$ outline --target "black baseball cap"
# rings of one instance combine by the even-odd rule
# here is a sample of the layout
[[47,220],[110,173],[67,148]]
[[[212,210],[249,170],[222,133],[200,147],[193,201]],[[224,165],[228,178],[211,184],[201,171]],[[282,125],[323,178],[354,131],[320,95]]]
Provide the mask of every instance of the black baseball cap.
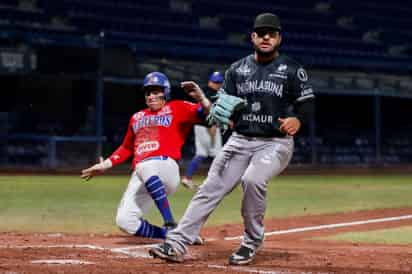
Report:
[[270,13],[263,13],[256,16],[253,29],[255,30],[261,28],[271,28],[280,31],[281,29],[280,21],[278,16],[274,14]]

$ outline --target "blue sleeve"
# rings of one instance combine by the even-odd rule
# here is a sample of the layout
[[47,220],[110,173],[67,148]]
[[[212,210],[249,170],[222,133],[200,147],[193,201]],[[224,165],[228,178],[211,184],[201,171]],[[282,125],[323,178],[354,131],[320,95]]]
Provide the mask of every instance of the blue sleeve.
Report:
[[197,109],[197,115],[200,120],[202,120],[202,122],[205,122],[206,118],[206,116],[201,105],[199,105]]

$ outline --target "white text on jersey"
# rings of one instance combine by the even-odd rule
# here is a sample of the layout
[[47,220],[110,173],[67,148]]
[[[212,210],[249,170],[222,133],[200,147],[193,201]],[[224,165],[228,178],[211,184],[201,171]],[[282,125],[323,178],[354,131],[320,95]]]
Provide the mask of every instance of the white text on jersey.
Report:
[[137,150],[136,148],[136,153],[139,155],[144,153],[154,151],[158,149],[159,149],[160,145],[158,141],[147,141],[149,142],[144,142],[138,145]]
[[136,121],[133,125],[133,131],[136,132],[141,128],[145,127],[160,126],[169,127],[171,124],[173,117],[172,115],[148,115],[150,116],[145,116]]
[[242,116],[242,120],[249,121],[249,122],[266,123],[273,123],[273,116],[269,115],[263,115],[247,114],[243,114]]
[[271,95],[277,95],[278,97],[282,97],[283,95],[283,84],[281,84],[267,80],[263,81],[253,80],[255,81],[246,81],[237,85],[238,94],[241,95],[245,95],[249,93],[260,92],[267,93]]

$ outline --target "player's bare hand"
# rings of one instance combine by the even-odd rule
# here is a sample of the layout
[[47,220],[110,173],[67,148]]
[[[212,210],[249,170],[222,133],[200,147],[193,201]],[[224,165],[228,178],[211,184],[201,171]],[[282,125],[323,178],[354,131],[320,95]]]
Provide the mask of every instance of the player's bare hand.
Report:
[[87,181],[91,179],[93,177],[97,175],[101,174],[110,167],[109,164],[110,166],[109,162],[105,162],[101,156],[99,159],[99,163],[98,163],[94,165],[89,168],[82,170],[81,174],[81,178],[86,180]]
[[299,130],[301,126],[301,124],[300,120],[295,117],[289,117],[287,118],[278,118],[278,120],[280,123],[280,130],[285,133],[291,136],[295,135]]
[[181,86],[184,90],[184,91],[188,93],[188,95],[195,99],[195,100],[199,102],[205,98],[204,92],[203,91],[199,86],[198,84],[193,81],[183,81],[185,82],[181,82]]

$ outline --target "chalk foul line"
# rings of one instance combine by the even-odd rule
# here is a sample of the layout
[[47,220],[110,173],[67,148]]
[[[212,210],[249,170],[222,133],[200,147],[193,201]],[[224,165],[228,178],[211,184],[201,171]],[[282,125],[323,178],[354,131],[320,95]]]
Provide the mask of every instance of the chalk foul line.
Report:
[[[386,222],[399,221],[401,220],[412,219],[412,215],[405,215],[401,216],[391,217],[385,218],[381,218],[358,221],[340,223],[323,225],[315,226],[304,227],[291,229],[275,231],[265,233],[265,236],[277,235],[295,233],[310,231],[328,229],[338,228],[345,227],[360,225],[375,223]],[[243,238],[243,236],[237,236],[233,237],[225,237],[224,240],[238,240]]]

